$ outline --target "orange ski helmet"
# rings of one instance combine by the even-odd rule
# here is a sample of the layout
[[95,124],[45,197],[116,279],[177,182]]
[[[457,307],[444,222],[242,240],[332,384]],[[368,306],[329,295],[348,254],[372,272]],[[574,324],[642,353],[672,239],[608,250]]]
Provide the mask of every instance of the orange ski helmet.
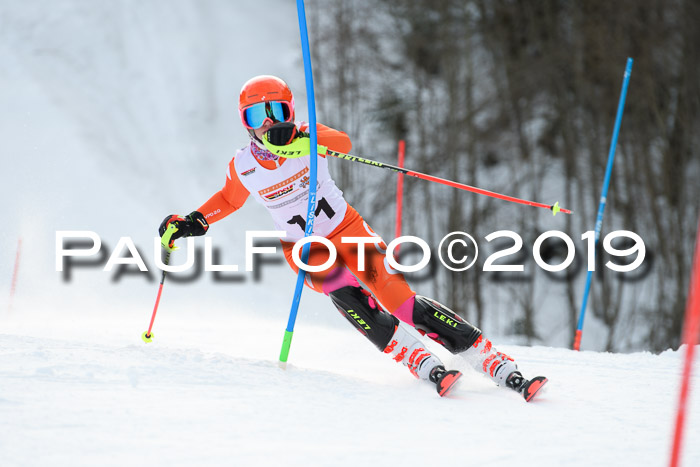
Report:
[[259,127],[259,125],[250,125],[245,111],[258,103],[278,102],[282,104],[281,108],[285,111],[282,118],[277,118],[278,121],[294,121],[294,100],[292,92],[286,83],[281,79],[277,77],[269,75],[261,75],[248,80],[242,87],[239,97],[239,110],[244,126],[249,129]]

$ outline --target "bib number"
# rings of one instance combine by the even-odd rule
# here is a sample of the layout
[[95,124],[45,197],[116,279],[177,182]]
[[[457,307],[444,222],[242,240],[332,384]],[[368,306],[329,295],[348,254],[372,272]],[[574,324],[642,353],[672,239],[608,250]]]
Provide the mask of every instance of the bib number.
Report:
[[[321,198],[317,203],[317,207],[314,214],[317,218],[321,212],[324,212],[329,219],[331,219],[335,216],[335,212],[325,198]],[[301,229],[304,233],[306,230],[306,220],[302,216],[297,214],[286,222],[291,225],[297,224]]]

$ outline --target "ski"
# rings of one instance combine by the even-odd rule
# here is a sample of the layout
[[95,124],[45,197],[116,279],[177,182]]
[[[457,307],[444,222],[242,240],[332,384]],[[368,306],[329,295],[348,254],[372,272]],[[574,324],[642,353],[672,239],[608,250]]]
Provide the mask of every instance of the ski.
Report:
[[535,397],[542,388],[548,381],[547,377],[542,376],[538,376],[526,382],[522,387],[521,392],[526,401],[529,402]]
[[439,375],[436,383],[436,387],[438,394],[442,397],[447,396],[452,390],[455,386],[458,380],[461,378],[462,374],[459,370],[450,370],[444,372]]
[[529,380],[525,379],[519,371],[513,371],[506,380],[505,386],[523,395],[524,399],[529,403],[548,381],[548,379],[543,376],[538,376]]

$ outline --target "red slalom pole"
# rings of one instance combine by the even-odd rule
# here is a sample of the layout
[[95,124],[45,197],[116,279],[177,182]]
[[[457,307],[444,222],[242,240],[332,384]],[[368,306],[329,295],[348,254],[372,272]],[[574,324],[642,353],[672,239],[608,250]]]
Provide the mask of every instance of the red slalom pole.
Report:
[[[155,304],[149,326],[148,330],[142,334],[142,340],[147,343],[152,341],[152,329],[156,315],[162,293],[164,283],[167,271],[163,270]],[[167,250],[165,256],[163,263],[167,266],[169,262],[171,251]]]
[[17,282],[20,262],[21,258],[21,251],[22,241],[21,236],[18,240],[16,255],[13,273],[11,285],[8,312],[9,313],[12,309]]
[[[174,224],[170,224],[163,235],[161,237],[161,244],[166,252],[163,264],[168,267],[171,252],[178,248],[174,246],[174,241],[172,240],[172,236],[178,229]],[[161,296],[166,275],[166,270],[163,268],[161,279],[157,296],[153,311],[148,330],[143,333],[141,337],[144,342],[147,343],[151,342],[153,337],[152,333],[152,329],[159,304]]]
[[[397,179],[396,215],[395,239],[401,236],[402,214],[403,185],[404,173],[399,173]],[[398,168],[404,168],[405,148],[405,140],[400,140],[398,144]]]
[[549,205],[526,200],[490,191],[464,184],[429,175],[388,164],[348,154],[342,153],[325,148],[326,152],[323,154],[353,162],[357,162],[372,166],[388,169],[396,172],[449,186],[460,189],[507,201],[530,206],[549,209],[555,215],[559,212],[567,214],[572,214],[571,210],[566,209],[559,207],[558,201],[553,205]]
[[670,463],[671,467],[679,466],[687,405],[689,393],[695,347],[698,342],[698,334],[700,330],[700,215],[696,238],[695,251],[686,307],[682,343],[686,345],[685,357],[681,381],[681,385],[677,410],[674,437]]

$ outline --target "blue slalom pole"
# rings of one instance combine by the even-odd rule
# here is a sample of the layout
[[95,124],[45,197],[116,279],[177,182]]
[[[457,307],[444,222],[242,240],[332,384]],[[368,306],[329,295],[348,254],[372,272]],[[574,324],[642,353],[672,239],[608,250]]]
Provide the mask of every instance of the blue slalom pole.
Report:
[[[308,99],[309,128],[310,136],[310,175],[309,194],[305,233],[305,237],[311,236],[313,232],[316,205],[317,177],[317,132],[314,89],[307,25],[304,4],[303,0],[297,0],[297,8],[302,48],[306,87]],[[298,275],[292,304],[279,358],[281,366],[286,366],[298,310],[306,274],[304,270],[300,269]],[[310,244],[306,243],[302,248],[301,261],[306,264],[309,256]]]
[[[609,186],[617,143],[629,81],[632,69],[633,59],[628,57],[623,82],[622,89],[619,101],[614,129],[610,148],[605,176],[598,210],[595,228],[594,251],[599,239]],[[573,347],[576,351],[580,350],[580,345],[586,308],[591,285],[593,271],[589,270],[587,276],[581,309]]]

